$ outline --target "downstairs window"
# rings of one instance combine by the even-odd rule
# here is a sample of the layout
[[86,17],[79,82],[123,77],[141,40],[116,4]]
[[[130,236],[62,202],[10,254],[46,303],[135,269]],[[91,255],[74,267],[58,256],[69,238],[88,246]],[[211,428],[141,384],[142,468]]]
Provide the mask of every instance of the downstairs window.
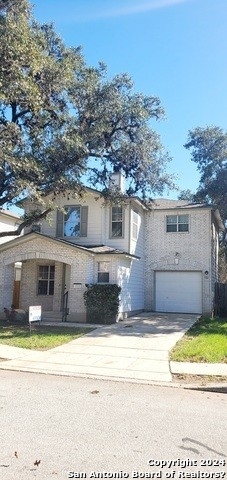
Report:
[[40,265],[38,268],[38,295],[53,295],[54,293],[54,288],[55,270],[55,266],[53,265]]

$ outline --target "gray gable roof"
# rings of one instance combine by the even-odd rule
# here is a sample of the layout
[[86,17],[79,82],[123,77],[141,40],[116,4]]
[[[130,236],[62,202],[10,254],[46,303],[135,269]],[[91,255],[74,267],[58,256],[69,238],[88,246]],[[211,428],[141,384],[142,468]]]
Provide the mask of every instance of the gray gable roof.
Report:
[[151,204],[151,208],[154,209],[183,209],[188,208],[186,209],[199,208],[207,208],[211,209],[214,208],[210,205],[206,204],[189,202],[185,200],[174,200],[170,199],[158,198],[159,199],[154,199],[152,203]]
[[76,244],[76,243],[54,237],[37,232],[30,232],[26,234],[16,238],[10,241],[0,244],[0,251],[6,250],[18,244],[23,243],[32,239],[33,238],[44,238],[54,243],[59,243],[63,244],[67,247],[70,247],[84,252],[91,255],[102,254],[109,254],[120,255],[129,257],[133,259],[141,259],[137,256],[125,251],[111,247],[103,245],[97,245],[85,246]]

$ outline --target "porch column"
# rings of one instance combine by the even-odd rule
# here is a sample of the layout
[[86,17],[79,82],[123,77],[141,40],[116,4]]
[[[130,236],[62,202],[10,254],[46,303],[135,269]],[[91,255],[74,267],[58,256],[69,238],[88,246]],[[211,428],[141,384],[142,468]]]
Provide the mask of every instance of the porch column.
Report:
[[69,293],[68,304],[70,313],[75,312],[76,312],[78,308],[77,300],[78,294],[78,290],[80,293],[80,289],[79,286],[75,289],[74,283],[77,282],[79,282],[78,277],[78,267],[74,265],[71,265],[70,279],[69,290],[68,288]]
[[53,311],[56,312],[60,312],[62,303],[63,287],[64,278],[63,280],[64,271],[63,266],[64,264],[59,262],[55,262],[55,284],[54,288],[53,305]]
[[2,295],[1,294],[2,301],[2,305],[3,303],[2,310],[4,307],[9,308],[10,308],[12,303],[13,294],[14,280],[14,264],[10,264],[8,265],[4,265],[2,266],[3,276],[3,280]]
[[83,299],[83,294],[85,290],[84,272],[82,271],[85,265],[85,262],[76,263],[71,265],[70,285],[69,292],[69,304],[68,302],[69,310],[68,321],[75,322],[82,322],[82,323],[86,322],[86,312]]

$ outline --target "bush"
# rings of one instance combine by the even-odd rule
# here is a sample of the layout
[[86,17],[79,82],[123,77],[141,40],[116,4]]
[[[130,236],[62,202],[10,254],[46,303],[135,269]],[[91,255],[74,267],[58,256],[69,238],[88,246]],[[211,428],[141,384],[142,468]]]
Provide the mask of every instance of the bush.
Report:
[[14,325],[23,325],[28,324],[28,312],[23,311],[25,310],[15,309],[14,305],[12,305],[10,309],[4,307],[5,321],[6,323]]
[[119,296],[121,289],[118,285],[114,284],[90,284],[86,286],[87,290],[84,294],[84,301],[87,311],[87,321],[90,323],[95,323],[108,324],[115,323],[117,317],[119,305]]

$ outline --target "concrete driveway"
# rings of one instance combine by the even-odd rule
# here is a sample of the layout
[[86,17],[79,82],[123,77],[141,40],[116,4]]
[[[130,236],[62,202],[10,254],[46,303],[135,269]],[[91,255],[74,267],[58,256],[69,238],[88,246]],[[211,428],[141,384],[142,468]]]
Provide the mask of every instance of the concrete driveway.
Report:
[[99,327],[86,335],[49,351],[41,352],[18,349],[0,345],[0,357],[10,359],[0,363],[0,368],[12,370],[28,371],[61,375],[109,378],[116,380],[150,382],[170,382],[172,379],[169,366],[169,352],[190,326],[194,324],[199,316],[184,314],[172,314],[142,313],[125,321],[109,326]]

